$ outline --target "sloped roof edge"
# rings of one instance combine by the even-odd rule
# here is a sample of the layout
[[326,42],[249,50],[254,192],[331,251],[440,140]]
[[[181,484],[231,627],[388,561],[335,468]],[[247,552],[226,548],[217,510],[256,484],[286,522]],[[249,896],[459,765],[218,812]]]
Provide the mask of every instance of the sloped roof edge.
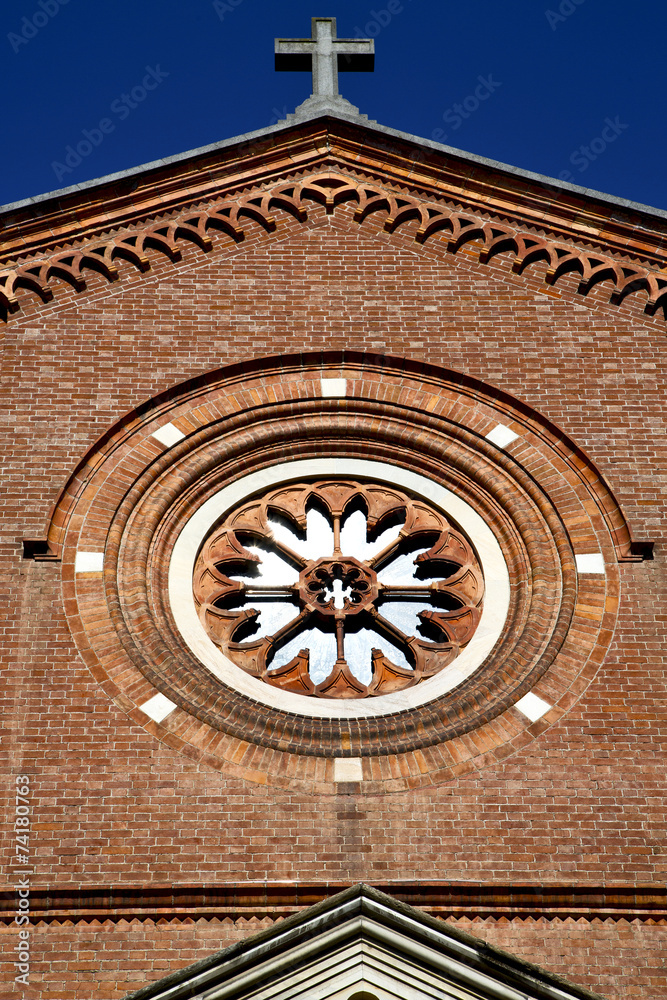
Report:
[[343,113],[336,108],[332,108],[323,113],[320,109],[317,113],[294,116],[289,120],[167,157],[148,162],[127,170],[115,172],[92,180],[0,206],[0,215],[94,189],[99,186],[134,177],[174,164],[185,163],[200,156],[230,148],[241,143],[257,141],[272,135],[290,131],[296,127],[328,117],[337,119],[380,134],[452,156],[460,160],[493,169],[509,175],[593,200],[621,209],[640,213],[667,220],[667,211],[626,199],[621,198],[497,161],[373,122],[360,115]]
[[515,990],[530,989],[531,993],[519,994],[546,1000],[604,1000],[584,987],[575,986],[559,976],[512,955],[363,883],[358,883],[334,896],[295,914],[265,930],[126,996],[126,1000],[182,1000],[199,996],[225,982],[216,974],[237,976],[254,965],[290,952],[294,947],[308,942],[312,948],[316,939],[339,925],[364,917],[383,923],[396,932],[408,936],[433,950],[445,951],[471,970],[471,977],[496,980],[501,985]]

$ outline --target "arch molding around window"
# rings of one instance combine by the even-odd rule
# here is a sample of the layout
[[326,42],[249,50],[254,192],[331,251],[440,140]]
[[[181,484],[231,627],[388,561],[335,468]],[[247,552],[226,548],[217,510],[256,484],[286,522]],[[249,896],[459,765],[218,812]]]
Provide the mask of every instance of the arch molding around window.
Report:
[[[95,676],[132,718],[190,756],[198,755],[209,765],[263,781],[334,790],[336,760],[357,758],[362,776],[380,791],[447,779],[469,768],[498,761],[567,712],[589,682],[611,639],[618,597],[618,560],[635,558],[629,530],[613,495],[592,464],[557,428],[513,399],[452,372],[376,356],[330,354],[262,360],[213,373],[158,398],[111,430],[75,472],[57,504],[49,532],[50,552],[62,553],[66,605],[75,641]],[[159,721],[148,719],[143,707],[158,693],[172,709]],[[520,709],[528,694],[546,708],[537,720]],[[104,557],[102,565],[81,559],[82,552]]]

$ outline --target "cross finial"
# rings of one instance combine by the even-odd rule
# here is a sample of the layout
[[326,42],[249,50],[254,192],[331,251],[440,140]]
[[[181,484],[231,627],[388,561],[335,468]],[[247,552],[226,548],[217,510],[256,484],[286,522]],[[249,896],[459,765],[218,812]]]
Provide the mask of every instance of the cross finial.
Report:
[[374,67],[374,43],[372,39],[337,39],[336,34],[336,18],[311,18],[311,39],[275,39],[275,70],[312,70],[312,93],[315,98],[336,98],[338,94],[338,71],[372,71]]

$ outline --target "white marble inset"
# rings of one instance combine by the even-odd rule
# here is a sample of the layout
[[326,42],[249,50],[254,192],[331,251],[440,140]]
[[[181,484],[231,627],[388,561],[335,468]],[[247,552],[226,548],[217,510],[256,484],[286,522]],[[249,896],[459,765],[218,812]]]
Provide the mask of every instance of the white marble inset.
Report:
[[321,378],[321,391],[323,397],[345,397],[347,393],[347,380],[343,378]]
[[75,559],[75,573],[98,572],[103,571],[104,563],[104,552],[99,552],[77,551]]
[[530,692],[516,702],[514,707],[533,722],[537,721],[553,707],[540,697]]
[[145,714],[158,723],[164,720],[176,707],[176,705],[159,692],[139,707]]
[[[174,547],[169,568],[169,600],[177,628],[192,652],[220,680],[249,698],[274,708],[316,718],[351,718],[374,717],[419,707],[446,693],[473,674],[484,661],[500,636],[509,607],[510,589],[508,570],[499,544],[489,526],[470,505],[446,488],[420,474],[385,463],[363,459],[324,458],[294,461],[270,467],[248,475],[224,488],[203,504],[183,527]],[[460,527],[474,545],[484,574],[485,596],[482,617],[472,640],[450,665],[429,679],[403,691],[366,699],[314,699],[270,686],[244,672],[218,649],[209,637],[199,619],[194,600],[192,583],[195,562],[202,543],[213,526],[238,504],[261,490],[274,488],[281,483],[326,476],[369,479],[404,488],[440,508]]]
[[575,557],[577,569],[580,574],[605,574],[605,567],[603,555],[600,553],[589,553],[587,554],[577,554]]
[[151,435],[167,448],[171,447],[180,441],[184,439],[185,435],[173,424],[169,422],[158,429]]
[[334,782],[338,782],[359,781],[363,780],[362,762],[362,758],[336,758],[334,761]]
[[500,423],[486,435],[486,439],[500,448],[504,449],[520,436],[505,425]]

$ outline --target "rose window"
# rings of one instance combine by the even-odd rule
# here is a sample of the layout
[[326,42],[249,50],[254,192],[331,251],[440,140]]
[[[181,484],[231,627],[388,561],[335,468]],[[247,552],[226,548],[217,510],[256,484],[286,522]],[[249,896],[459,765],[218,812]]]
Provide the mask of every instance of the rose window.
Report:
[[325,698],[360,698],[388,694],[412,686],[444,669],[471,639],[481,616],[484,588],[481,568],[470,542],[441,512],[422,499],[380,484],[332,480],[289,485],[237,507],[207,536],[194,567],[194,595],[199,617],[211,640],[239,667],[270,685],[301,694]]

